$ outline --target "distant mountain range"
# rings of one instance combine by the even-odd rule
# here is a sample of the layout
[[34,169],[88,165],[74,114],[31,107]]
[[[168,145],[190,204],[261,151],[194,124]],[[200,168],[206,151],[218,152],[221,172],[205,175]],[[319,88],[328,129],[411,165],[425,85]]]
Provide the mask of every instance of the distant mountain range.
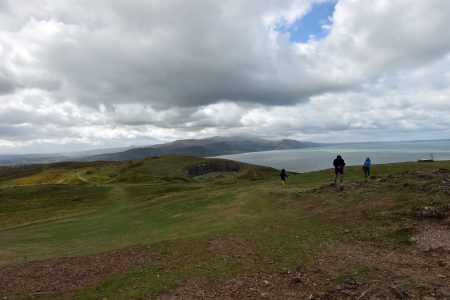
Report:
[[67,160],[71,159],[63,155],[55,154],[24,154],[22,155],[0,155],[0,165],[16,165],[18,164],[23,165],[28,164],[45,163],[49,163]]
[[214,137],[206,139],[196,139],[178,140],[170,143],[154,145],[147,147],[135,148],[120,152],[96,155],[82,158],[83,161],[115,161],[139,159],[171,154],[191,156],[208,157],[249,152],[256,152],[273,150],[294,149],[323,146],[326,144],[307,142],[303,142],[289,139],[277,140],[276,141],[270,140],[250,138],[232,138]]
[[0,165],[7,165],[49,163],[68,161],[117,161],[137,159],[173,154],[180,155],[206,157],[211,157],[230,154],[234,154],[275,150],[296,149],[327,146],[334,145],[360,145],[371,144],[376,145],[380,143],[384,145],[389,144],[405,144],[412,143],[416,145],[429,142],[446,142],[450,140],[425,140],[409,141],[358,143],[352,143],[330,144],[299,141],[290,139],[276,140],[269,140],[253,138],[229,137],[214,137],[205,139],[195,139],[179,140],[168,143],[149,146],[138,146],[91,150],[87,151],[57,154],[42,154],[0,155]]
[[230,138],[214,137],[206,139],[195,139],[179,140],[164,144],[160,144],[144,147],[140,147],[118,148],[93,150],[75,153],[57,154],[35,154],[13,155],[0,155],[0,165],[48,163],[67,161],[118,161],[138,159],[172,154],[179,155],[206,157],[220,156],[221,155],[274,150],[291,149],[324,146],[325,144],[309,142],[304,142],[290,139],[276,140],[277,141],[252,138],[242,138],[238,137]]

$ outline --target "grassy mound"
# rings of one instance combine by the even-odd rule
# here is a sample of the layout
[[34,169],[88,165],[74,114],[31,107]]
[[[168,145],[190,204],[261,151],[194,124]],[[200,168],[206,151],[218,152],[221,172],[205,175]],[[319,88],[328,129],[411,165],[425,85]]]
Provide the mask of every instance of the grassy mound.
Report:
[[[240,163],[238,168],[207,167],[208,173],[193,177],[187,170],[198,165],[223,164],[228,161],[175,156],[125,162],[65,163],[0,169],[0,262],[0,295],[8,297],[79,298],[217,298],[298,298],[311,296],[336,298],[391,297],[401,293],[404,297],[426,296],[432,292],[450,296],[450,286],[436,276],[449,276],[448,257],[445,253],[447,207],[450,203],[449,162],[388,164],[372,166],[373,178],[365,181],[359,167],[346,168],[345,186],[330,185],[333,175],[331,170],[289,175],[286,187],[280,184],[277,170]],[[414,271],[416,265],[431,265],[432,274]],[[425,250],[438,254],[433,256],[423,254]],[[439,245],[429,250],[424,244]]]

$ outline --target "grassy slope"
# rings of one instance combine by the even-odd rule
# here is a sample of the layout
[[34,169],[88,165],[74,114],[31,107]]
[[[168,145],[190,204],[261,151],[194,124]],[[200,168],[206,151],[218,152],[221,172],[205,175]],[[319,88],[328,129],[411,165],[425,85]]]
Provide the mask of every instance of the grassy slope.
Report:
[[[70,296],[83,298],[118,297],[122,298],[151,296],[176,286],[190,278],[201,277],[216,279],[239,273],[251,274],[275,268],[288,268],[312,263],[315,252],[332,239],[346,239],[341,227],[355,225],[339,220],[331,220],[314,211],[306,210],[295,204],[309,199],[294,196],[304,190],[330,183],[333,175],[330,170],[290,175],[287,186],[280,186],[277,170],[246,165],[240,173],[208,175],[191,179],[183,171],[186,166],[207,161],[199,158],[168,157],[133,162],[62,164],[46,166],[35,172],[4,178],[0,183],[0,245],[7,245],[0,248],[0,268],[35,260],[84,255],[136,245],[151,245],[156,260],[125,273],[112,275],[105,281],[82,290],[73,292]],[[220,255],[209,250],[209,240],[236,237],[245,239],[247,250],[255,254],[248,258]],[[450,161],[425,164],[410,163],[375,165],[372,172],[378,176],[391,173],[417,169],[450,168]],[[348,167],[346,171],[346,182],[362,179],[360,167]],[[347,206],[357,205],[357,195],[349,195]],[[359,238],[365,238],[362,230]],[[331,206],[330,211],[340,208]]]

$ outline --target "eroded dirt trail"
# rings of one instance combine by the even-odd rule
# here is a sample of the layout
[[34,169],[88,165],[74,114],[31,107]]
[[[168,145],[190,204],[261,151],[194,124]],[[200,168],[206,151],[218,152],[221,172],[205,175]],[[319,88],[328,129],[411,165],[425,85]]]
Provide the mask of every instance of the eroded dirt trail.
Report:
[[90,284],[104,280],[108,275],[124,271],[141,264],[148,263],[151,259],[151,252],[149,248],[142,247],[102,253],[81,257],[61,258],[38,262],[32,262],[0,270],[0,295],[7,298],[14,296],[29,296],[33,294],[62,292],[84,287]]

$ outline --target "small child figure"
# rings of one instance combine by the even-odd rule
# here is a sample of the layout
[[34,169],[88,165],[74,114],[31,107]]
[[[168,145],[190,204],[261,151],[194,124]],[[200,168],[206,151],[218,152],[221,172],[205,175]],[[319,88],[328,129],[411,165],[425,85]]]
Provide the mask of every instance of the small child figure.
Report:
[[280,177],[282,181],[281,183],[283,184],[281,185],[285,185],[286,178],[289,176],[287,175],[285,169],[282,169],[280,173]]

